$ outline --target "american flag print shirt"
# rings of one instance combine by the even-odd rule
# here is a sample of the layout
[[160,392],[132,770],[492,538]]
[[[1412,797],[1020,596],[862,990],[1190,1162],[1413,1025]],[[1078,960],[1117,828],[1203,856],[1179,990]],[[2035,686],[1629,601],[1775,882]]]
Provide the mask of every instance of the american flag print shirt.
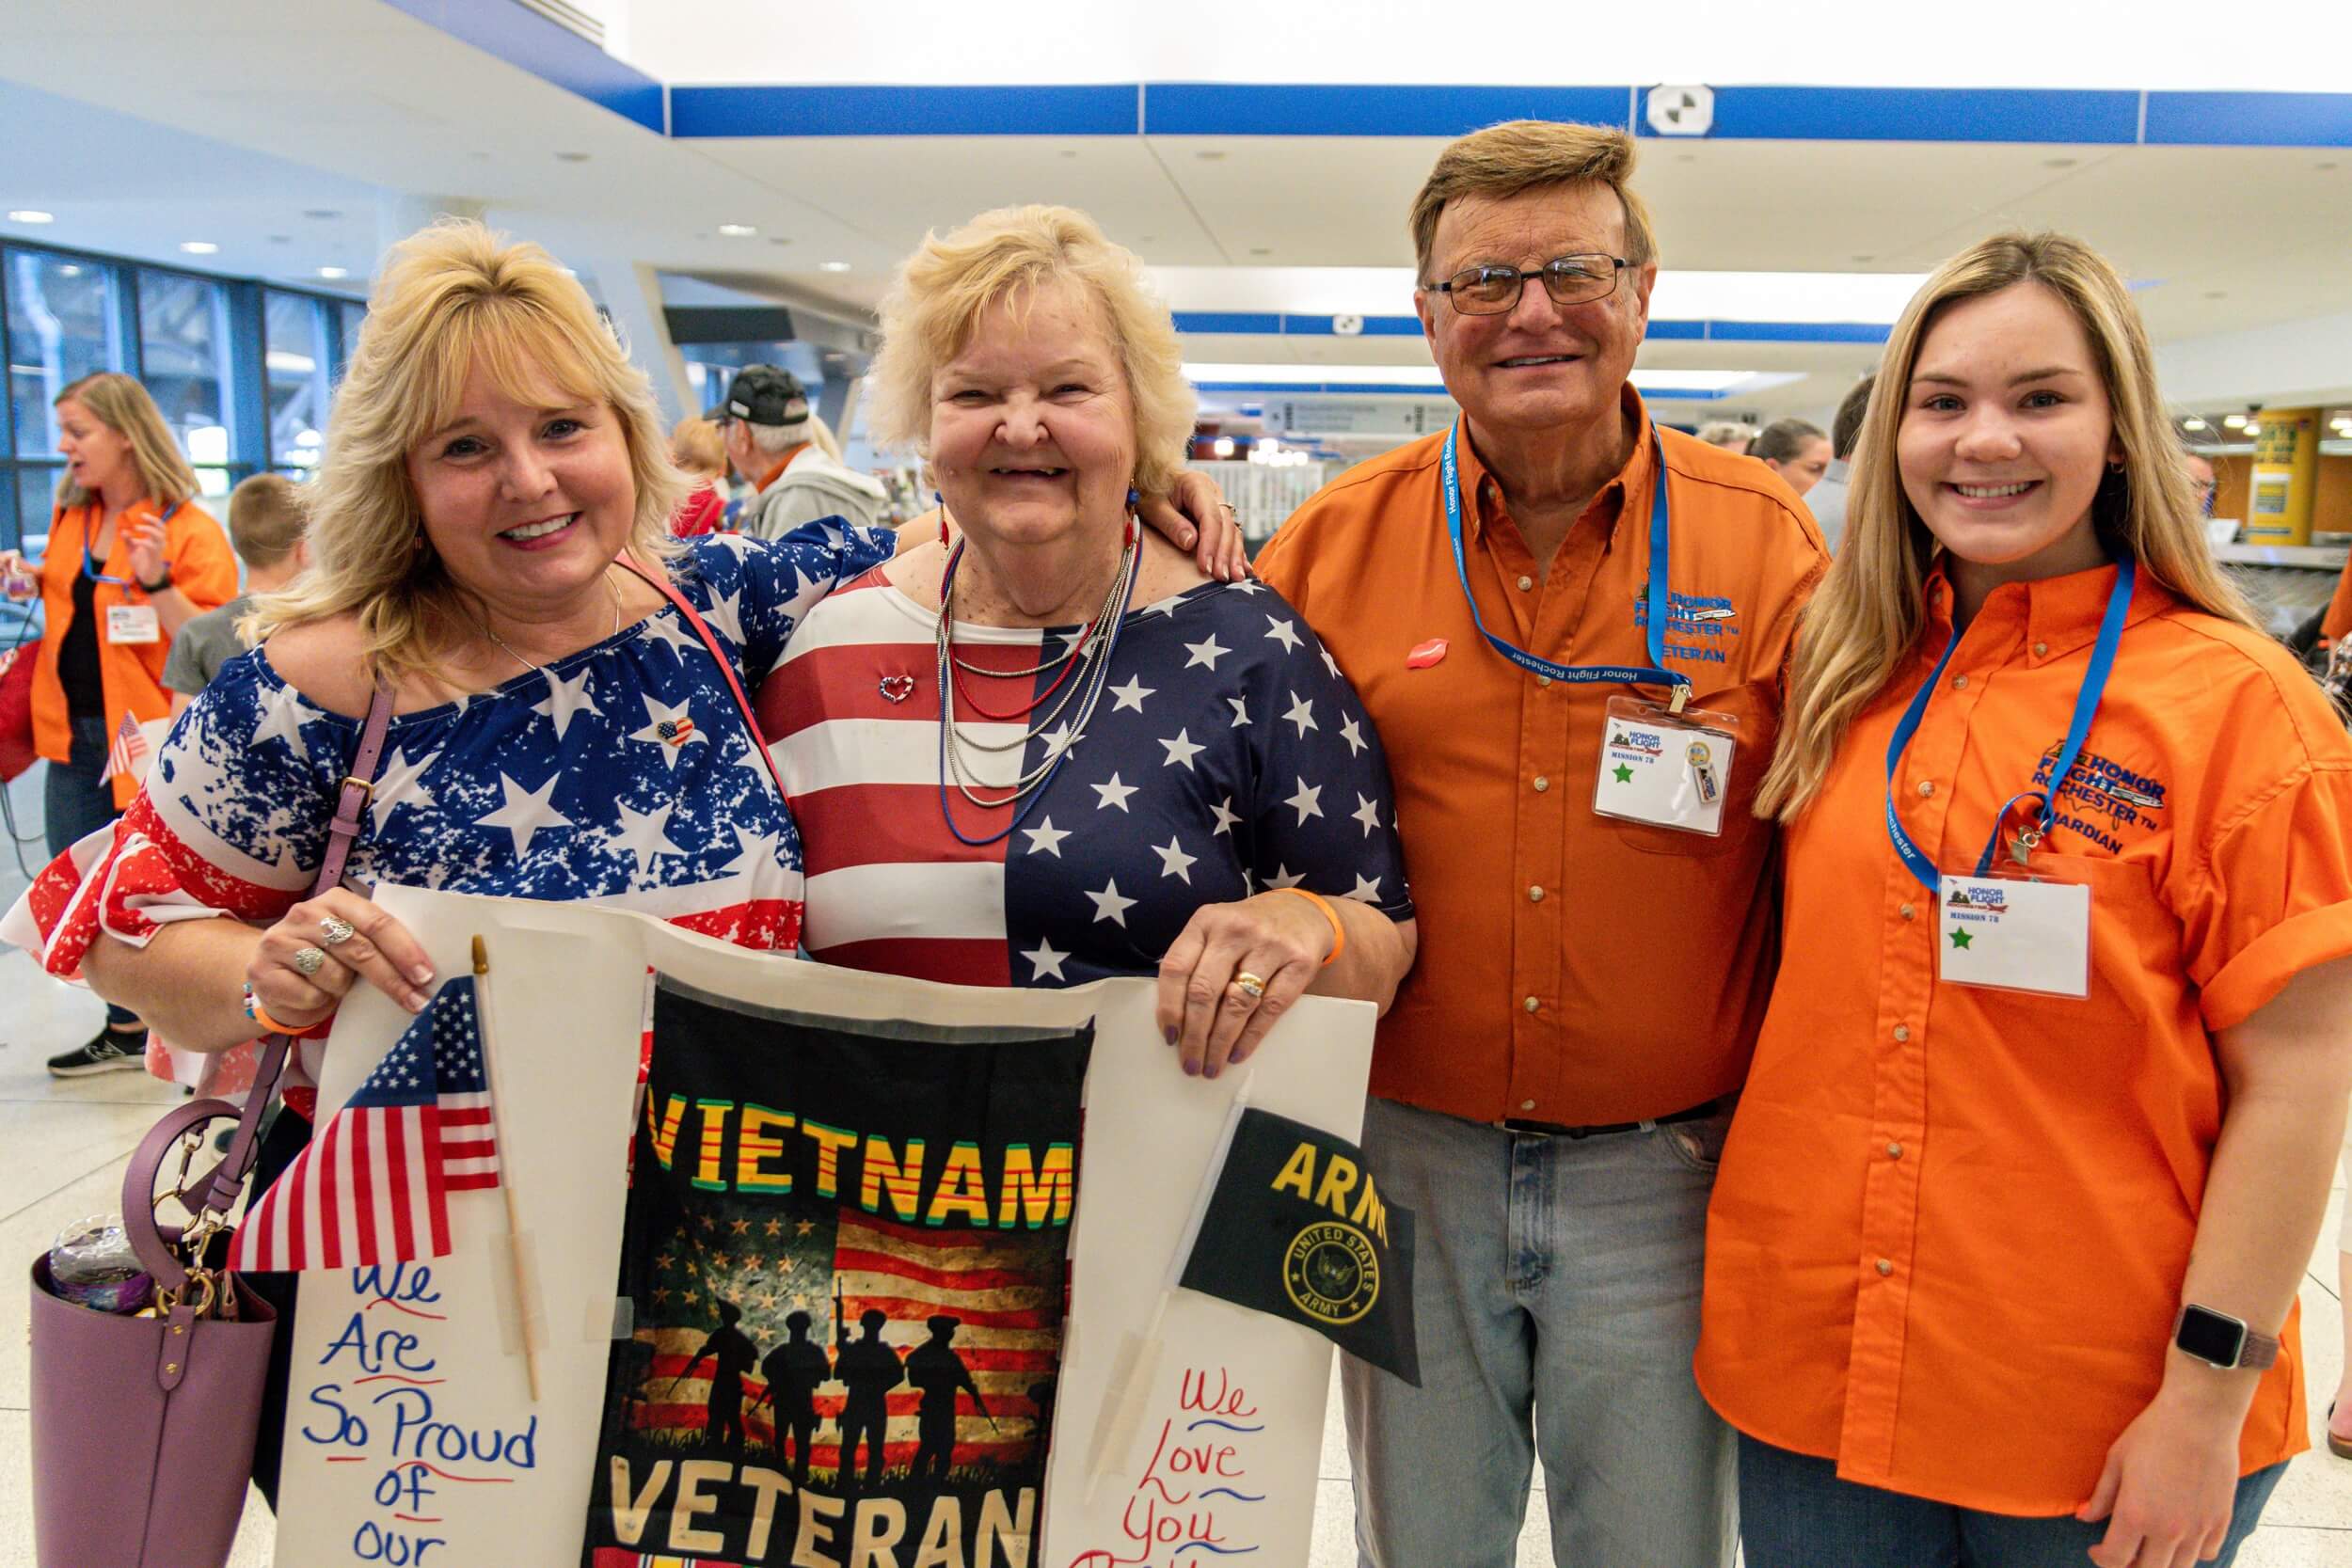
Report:
[[[846,586],[807,616],[760,695],[757,708],[808,846],[804,946],[810,958],[851,967],[972,985],[1057,987],[1152,973],[1197,909],[1287,885],[1362,901],[1401,922],[1413,915],[1387,764],[1372,724],[1349,684],[1301,617],[1263,583],[1207,584],[1127,613],[1092,721],[1009,838],[978,848],[960,843],[942,819],[935,618],[875,573]],[[1078,628],[1012,629],[958,624],[957,657],[993,670],[1025,670],[1065,652]],[[973,806],[950,786],[947,800],[966,838],[994,835],[1012,814]],[[998,712],[1026,698],[1020,683],[965,675],[963,689]],[[1037,721],[963,721],[971,707],[959,702],[960,730],[978,741],[1013,738]],[[1035,768],[1063,737],[1052,729],[1021,749],[1019,768]],[[1012,768],[1009,752],[982,766],[991,780]]]
[[[588,900],[645,913],[755,949],[792,949],[801,927],[801,844],[716,663],[676,609],[669,606],[616,635],[464,701],[394,717],[349,869],[356,880],[554,901]],[[225,915],[266,925],[306,895],[322,858],[338,788],[356,751],[360,721],[324,709],[284,682],[261,648],[230,662],[176,723],[125,816],[54,860],[0,926],[0,937],[35,949],[49,972],[73,979],[99,930],[139,947],[171,920]],[[726,534],[694,542],[669,563],[674,581],[705,620],[748,687],[775,664],[795,624],[828,591],[891,554],[892,535],[827,519],[772,543]]]

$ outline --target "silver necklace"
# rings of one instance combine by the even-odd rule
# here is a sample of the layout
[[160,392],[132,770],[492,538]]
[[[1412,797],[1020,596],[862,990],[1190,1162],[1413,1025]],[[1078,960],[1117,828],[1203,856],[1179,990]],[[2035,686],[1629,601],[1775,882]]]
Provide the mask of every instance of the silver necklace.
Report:
[[[543,667],[516,652],[491,629],[485,616],[482,627],[485,636],[509,657],[536,673],[544,673]],[[621,628],[623,602],[617,587],[612,578],[608,568],[603,579],[612,598],[614,613],[612,629],[610,636],[617,636]]]

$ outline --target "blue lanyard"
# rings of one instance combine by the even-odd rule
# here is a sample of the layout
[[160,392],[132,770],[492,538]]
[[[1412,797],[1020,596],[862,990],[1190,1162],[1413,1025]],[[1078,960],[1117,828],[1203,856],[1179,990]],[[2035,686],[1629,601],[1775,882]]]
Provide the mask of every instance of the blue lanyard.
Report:
[[[83,575],[95,582],[127,588],[135,586],[131,578],[119,578],[98,572],[91,551],[91,541],[96,529],[92,527],[93,521],[103,527],[103,515],[99,503],[92,503],[86,509],[82,539]],[[175,503],[161,515],[160,521],[167,525],[179,508]]]
[[1691,677],[1663,669],[1670,533],[1667,474],[1655,427],[1650,432],[1656,468],[1649,530],[1646,642],[1649,666],[1564,666],[1520,648],[1486,628],[1467,575],[1462,506],[1456,454],[1459,420],[1447,434],[1442,451],[1441,471],[1448,532],[1457,574],[1474,626],[1487,643],[1501,656],[1535,674],[1563,682],[1666,685],[1674,689],[1674,707],[1677,712],[1690,693]]
[[[2024,790],[2005,803],[1995,815],[1991,834],[1978,861],[1975,875],[1989,874],[2004,823],[2019,803],[2032,797],[2041,802],[2036,837],[2046,836],[2055,823],[2057,793],[2077,761],[2110,675],[2136,583],[2136,562],[2128,556],[2120,562],[2090,659],[2060,752],[2053,763],[2046,788]],[[1900,822],[1893,791],[1899,765],[1962,636],[1957,627],[1933,671],[1912,700],[1890,739],[1887,755],[1886,827],[1890,840],[1907,870],[1932,894],[1940,889],[1940,875],[1932,860],[1920,849]]]

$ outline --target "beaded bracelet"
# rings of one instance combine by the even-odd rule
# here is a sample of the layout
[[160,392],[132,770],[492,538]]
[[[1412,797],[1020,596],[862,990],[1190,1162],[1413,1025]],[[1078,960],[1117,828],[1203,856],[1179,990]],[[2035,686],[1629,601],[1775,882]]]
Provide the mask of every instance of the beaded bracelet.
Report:
[[1311,902],[1331,925],[1335,940],[1333,947],[1321,962],[1324,967],[1327,967],[1341,957],[1344,950],[1346,939],[1343,925],[1329,901],[1321,895],[1300,887],[1292,886],[1269,890],[1270,892],[1293,894]]

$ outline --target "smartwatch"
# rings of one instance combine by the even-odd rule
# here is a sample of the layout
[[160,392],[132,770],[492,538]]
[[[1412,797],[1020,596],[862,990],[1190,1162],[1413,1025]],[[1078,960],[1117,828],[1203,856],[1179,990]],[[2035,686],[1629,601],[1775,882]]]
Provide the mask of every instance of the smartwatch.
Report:
[[167,562],[161,580],[151,583],[141,579],[137,586],[145,593],[151,595],[167,591],[173,586],[173,576],[169,565]]
[[2191,1303],[2183,1307],[2175,1322],[2172,1344],[2185,1354],[2223,1370],[2268,1369],[2276,1360],[2280,1347],[2276,1338],[2256,1333],[2241,1319]]

